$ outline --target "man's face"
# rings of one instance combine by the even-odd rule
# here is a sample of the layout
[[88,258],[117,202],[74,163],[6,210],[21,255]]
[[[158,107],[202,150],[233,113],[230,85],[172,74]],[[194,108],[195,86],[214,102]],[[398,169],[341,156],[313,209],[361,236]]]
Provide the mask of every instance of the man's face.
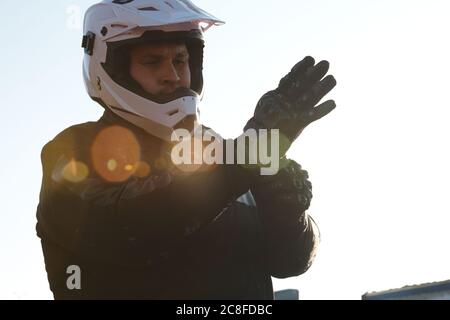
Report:
[[171,93],[175,90],[180,87],[190,88],[190,84],[191,78],[189,64],[189,55],[185,44],[179,43],[169,43],[146,44],[135,46],[130,49],[130,75],[145,91],[156,96]]

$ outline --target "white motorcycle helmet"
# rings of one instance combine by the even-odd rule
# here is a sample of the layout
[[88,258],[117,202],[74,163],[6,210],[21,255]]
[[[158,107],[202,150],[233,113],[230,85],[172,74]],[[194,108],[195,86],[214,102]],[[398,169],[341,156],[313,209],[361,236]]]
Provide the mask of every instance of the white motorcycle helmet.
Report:
[[[85,14],[82,46],[85,52],[83,63],[83,76],[86,88],[91,98],[127,121],[164,140],[169,141],[174,129],[181,127],[184,119],[198,117],[198,105],[201,98],[203,85],[202,67],[203,61],[203,32],[213,25],[219,25],[224,23],[196,6],[188,0],[105,0],[90,7]],[[181,88],[166,96],[152,96],[141,88],[129,75],[129,61],[127,49],[130,45],[172,40],[184,42],[189,52],[189,64],[191,71],[191,89]]]

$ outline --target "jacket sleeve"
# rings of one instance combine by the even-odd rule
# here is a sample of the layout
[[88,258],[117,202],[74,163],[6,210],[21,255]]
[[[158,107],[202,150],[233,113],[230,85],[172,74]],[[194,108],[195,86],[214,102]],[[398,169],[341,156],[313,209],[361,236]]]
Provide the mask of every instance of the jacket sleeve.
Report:
[[273,277],[282,278],[297,276],[307,271],[313,262],[320,239],[319,229],[313,219],[306,213],[312,197],[311,184],[307,179],[309,174],[293,161],[288,161],[287,165],[274,176],[262,177],[258,183],[251,188],[255,199],[258,211],[263,227],[263,234],[264,258],[269,271]]
[[[74,149],[67,150],[64,145],[51,142],[44,147],[41,156],[43,167],[43,178],[37,215],[38,219],[38,232],[65,249],[86,258],[101,259],[111,263],[134,266],[144,265],[149,261],[163,256],[183,243],[183,239],[215,219],[228,204],[249,189],[249,182],[238,166],[217,166],[215,170],[174,178],[166,172],[154,173],[144,178],[132,177],[123,182],[117,183],[105,181],[88,165],[87,169],[80,164],[89,164],[87,152]],[[67,170],[90,171],[81,179],[67,179]]]

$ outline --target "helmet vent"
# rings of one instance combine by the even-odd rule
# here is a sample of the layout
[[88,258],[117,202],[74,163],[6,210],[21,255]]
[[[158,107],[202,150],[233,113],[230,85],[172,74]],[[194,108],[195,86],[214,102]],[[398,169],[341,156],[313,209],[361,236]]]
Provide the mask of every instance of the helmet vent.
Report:
[[127,25],[119,24],[111,24],[111,27],[114,28],[128,28],[128,27]]
[[179,110],[177,109],[170,111],[166,114],[169,116],[172,116],[179,112]]
[[156,8],[151,6],[150,7],[146,7],[140,8],[137,10],[144,11],[160,11]]
[[166,1],[164,1],[167,5],[173,9],[174,9],[173,5]]

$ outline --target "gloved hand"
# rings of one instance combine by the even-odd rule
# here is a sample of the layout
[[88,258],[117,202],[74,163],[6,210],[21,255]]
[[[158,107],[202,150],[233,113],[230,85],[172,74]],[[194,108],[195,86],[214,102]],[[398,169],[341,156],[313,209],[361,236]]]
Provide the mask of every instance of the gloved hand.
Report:
[[282,278],[297,276],[307,271],[314,259],[320,239],[320,232],[312,218],[305,212],[309,207],[312,196],[311,184],[308,180],[308,173],[302,169],[295,161],[283,159],[284,165],[275,176],[259,176],[259,182],[250,189],[256,201],[257,211],[262,223],[264,251],[268,269],[272,276]]
[[312,57],[307,56],[293,67],[291,72],[281,79],[277,88],[264,94],[258,103],[255,109],[254,116],[249,120],[244,129],[279,129],[281,136],[284,136],[289,141],[281,141],[282,145],[281,156],[286,152],[290,145],[298,136],[306,126],[330,113],[336,106],[333,100],[329,100],[317,106],[316,105],[324,96],[334,88],[336,81],[332,75],[325,76],[329,68],[329,63],[323,60],[316,65]]
[[260,176],[257,183],[251,189],[259,210],[263,215],[264,220],[271,225],[290,225],[293,223],[298,223],[305,216],[305,211],[309,208],[312,197],[312,187],[311,183],[308,179],[308,172],[302,169],[301,165],[292,160],[283,158],[279,172],[275,175],[269,176]]

